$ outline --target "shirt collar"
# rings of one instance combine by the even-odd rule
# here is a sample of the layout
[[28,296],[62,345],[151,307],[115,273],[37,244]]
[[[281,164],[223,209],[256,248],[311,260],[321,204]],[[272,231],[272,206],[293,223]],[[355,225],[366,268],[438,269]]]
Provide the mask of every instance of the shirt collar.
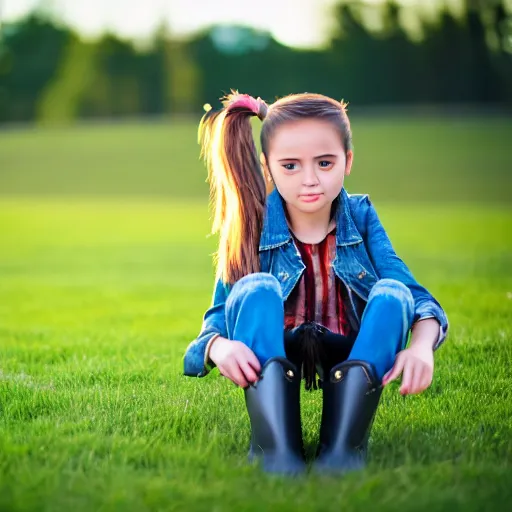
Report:
[[[284,200],[275,187],[274,189],[267,197],[262,231],[260,239],[259,250],[268,250],[277,247],[286,243],[292,238],[286,219],[285,213]],[[361,236],[354,223],[350,210],[348,193],[343,187],[338,197],[339,201],[337,209],[335,213],[336,219],[336,244],[340,246],[353,244],[362,241]]]

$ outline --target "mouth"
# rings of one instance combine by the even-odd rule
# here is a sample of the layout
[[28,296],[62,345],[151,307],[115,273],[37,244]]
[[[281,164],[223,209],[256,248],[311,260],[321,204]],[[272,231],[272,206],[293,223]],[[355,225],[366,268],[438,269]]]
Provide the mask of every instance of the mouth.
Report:
[[305,202],[312,202],[318,200],[322,193],[319,193],[315,194],[304,194],[299,197]]

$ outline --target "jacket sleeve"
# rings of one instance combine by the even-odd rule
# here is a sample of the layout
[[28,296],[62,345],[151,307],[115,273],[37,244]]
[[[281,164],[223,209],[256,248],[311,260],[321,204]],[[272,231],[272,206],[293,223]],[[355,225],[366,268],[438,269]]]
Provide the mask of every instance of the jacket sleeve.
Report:
[[205,312],[201,329],[196,339],[191,342],[186,349],[183,359],[184,369],[184,375],[189,376],[202,377],[208,374],[211,369],[215,368],[215,364],[210,360],[206,358],[207,354],[207,347],[214,337],[220,336],[227,337],[227,329],[225,315],[225,304],[228,293],[226,287],[218,277],[215,281],[213,295],[209,309]]
[[411,291],[415,304],[415,312],[413,320],[413,324],[419,320],[429,318],[435,318],[440,326],[438,338],[434,344],[433,350],[437,349],[444,341],[447,335],[448,327],[448,319],[443,309],[439,303],[428,291],[416,281],[406,264],[398,257],[369,197],[367,195],[362,199],[367,203],[365,224],[367,239],[367,248],[373,264],[380,278],[388,278],[395,279],[405,284]]

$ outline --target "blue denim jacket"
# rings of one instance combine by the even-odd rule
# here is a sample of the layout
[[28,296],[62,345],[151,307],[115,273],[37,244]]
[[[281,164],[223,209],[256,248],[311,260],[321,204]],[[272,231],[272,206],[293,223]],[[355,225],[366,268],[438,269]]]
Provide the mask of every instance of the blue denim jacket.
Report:
[[[435,351],[446,338],[448,327],[447,316],[437,300],[422,286],[415,279],[406,265],[396,254],[389,239],[367,194],[349,194],[342,188],[336,213],[336,255],[332,265],[336,275],[345,285],[349,301],[349,317],[355,320],[357,330],[361,320],[361,304],[366,304],[371,289],[379,279],[389,278],[401,281],[410,289],[415,302],[415,312],[413,323],[420,319],[435,318],[440,324],[439,336],[434,346]],[[284,302],[299,280],[305,268],[299,252],[293,240],[287,224],[283,200],[275,188],[268,196],[259,248],[261,271],[271,273],[280,281]],[[225,315],[225,303],[231,287],[216,278],[210,309],[205,312],[202,327],[198,337],[189,344],[184,355],[184,375],[203,377],[215,366],[205,364],[204,359],[206,346],[215,333],[227,338]]]

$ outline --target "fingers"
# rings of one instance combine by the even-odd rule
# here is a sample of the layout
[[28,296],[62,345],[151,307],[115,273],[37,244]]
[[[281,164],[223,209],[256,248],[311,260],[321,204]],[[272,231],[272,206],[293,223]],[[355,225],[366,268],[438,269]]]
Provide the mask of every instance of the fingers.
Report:
[[252,367],[248,362],[244,362],[242,363],[241,363],[240,367],[247,381],[253,383],[260,379]]
[[428,388],[431,385],[433,377],[433,370],[432,368],[428,368],[426,371],[425,383],[425,387],[424,389]]
[[405,361],[405,358],[399,353],[395,360],[395,364],[389,372],[384,375],[383,381],[383,385],[386,385],[397,378],[401,373],[403,369]]
[[252,350],[248,347],[247,354],[247,362],[251,365],[255,372],[259,373],[261,370],[261,365],[258,359]]
[[234,384],[239,386],[243,388],[247,387],[251,384],[259,380],[258,375],[251,365],[247,361],[243,360],[242,361],[234,360],[229,366],[219,369],[223,375],[232,380]]
[[397,378],[402,373],[400,392],[402,395],[419,393],[423,391],[431,384],[433,371],[432,367],[426,364],[420,359],[416,357],[412,357],[406,351],[402,351],[397,355],[394,366],[384,376],[382,382],[384,386]]
[[414,365],[407,361],[404,365],[403,372],[402,381],[400,389],[401,395],[408,394],[412,384]]
[[[428,366],[423,366],[415,371],[415,376],[414,380],[410,393],[419,393],[423,391],[429,387],[432,381],[432,371]],[[416,374],[418,376],[416,379]]]
[[261,370],[261,366],[259,361],[255,354],[249,347],[244,345],[244,350],[243,354],[238,361],[241,369],[244,374],[247,381],[251,384],[257,382],[259,379],[259,374]]
[[413,371],[413,375],[411,387],[409,391],[410,394],[415,394],[421,392],[425,388],[423,387],[425,368],[422,366],[416,366]]
[[231,379],[234,383],[243,388],[247,387],[249,385],[245,376],[237,362],[233,366],[231,372]]
[[217,361],[217,366],[221,374],[231,380],[234,384],[244,388],[248,387],[250,383],[258,381],[261,368],[260,362],[252,350],[241,341],[231,340],[225,351],[220,355]]
[[232,381],[236,385],[243,387],[247,387],[248,383],[244,375],[239,366],[238,362],[236,360],[228,364],[220,366],[218,368],[221,374]]

